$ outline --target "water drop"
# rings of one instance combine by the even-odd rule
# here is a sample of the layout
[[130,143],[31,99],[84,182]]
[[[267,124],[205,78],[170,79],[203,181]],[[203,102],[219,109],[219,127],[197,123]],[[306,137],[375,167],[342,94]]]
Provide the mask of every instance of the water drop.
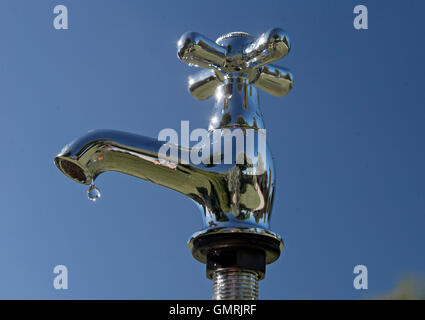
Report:
[[101,194],[99,189],[93,184],[91,184],[87,192],[88,199],[94,202],[99,198],[101,197]]

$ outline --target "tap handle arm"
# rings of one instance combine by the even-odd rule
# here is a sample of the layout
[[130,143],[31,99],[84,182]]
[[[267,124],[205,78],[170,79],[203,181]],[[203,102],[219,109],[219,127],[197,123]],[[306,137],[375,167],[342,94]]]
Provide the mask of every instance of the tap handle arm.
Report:
[[203,70],[189,77],[188,82],[189,86],[189,90],[193,97],[199,100],[205,100],[209,98],[215,94],[216,89],[222,82],[219,78],[219,74],[213,70],[207,69],[209,70]]
[[293,86],[293,77],[292,73],[288,70],[284,68],[278,66],[272,65],[267,65],[260,68],[258,74],[257,78],[252,81],[253,85],[254,85],[258,88],[263,90],[272,95],[278,97],[282,97],[289,93]]
[[190,65],[194,65],[211,69],[220,69],[225,64],[227,51],[224,47],[196,32],[188,32],[183,34],[178,42],[178,57],[183,61]]
[[243,51],[245,59],[247,62],[249,68],[258,68],[271,63],[275,61],[279,60],[288,54],[290,50],[290,44],[289,37],[283,29],[277,28],[273,28],[262,34],[262,35],[255,39],[255,41],[245,47]]

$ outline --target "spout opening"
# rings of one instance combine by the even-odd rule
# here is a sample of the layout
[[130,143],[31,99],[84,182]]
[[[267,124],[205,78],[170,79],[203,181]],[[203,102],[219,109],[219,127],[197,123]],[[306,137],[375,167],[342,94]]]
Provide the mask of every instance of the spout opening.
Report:
[[74,181],[84,184],[88,184],[89,180],[83,168],[78,165],[78,163],[76,163],[68,159],[64,159],[60,157],[56,157],[55,159],[55,163],[59,170]]

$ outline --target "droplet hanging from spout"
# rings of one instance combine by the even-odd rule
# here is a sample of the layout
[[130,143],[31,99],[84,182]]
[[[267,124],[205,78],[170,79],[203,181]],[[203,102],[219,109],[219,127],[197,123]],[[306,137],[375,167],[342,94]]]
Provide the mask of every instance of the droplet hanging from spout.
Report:
[[101,193],[97,186],[92,183],[91,183],[89,188],[87,192],[88,199],[94,202],[98,200],[101,197]]

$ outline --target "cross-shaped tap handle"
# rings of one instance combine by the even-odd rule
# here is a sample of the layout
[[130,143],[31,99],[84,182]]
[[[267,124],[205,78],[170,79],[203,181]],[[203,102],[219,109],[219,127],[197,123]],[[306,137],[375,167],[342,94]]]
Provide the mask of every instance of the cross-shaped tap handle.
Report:
[[195,32],[190,32],[183,34],[178,42],[178,58],[192,66],[208,68],[189,78],[189,90],[194,97],[200,100],[209,99],[215,92],[216,88],[222,84],[226,79],[237,76],[246,78],[253,85],[275,96],[281,97],[287,94],[293,87],[293,76],[289,71],[281,67],[269,64],[284,57],[290,50],[289,38],[284,30],[277,28],[273,28],[263,34],[256,39],[247,33],[235,32],[221,36],[215,42]]

